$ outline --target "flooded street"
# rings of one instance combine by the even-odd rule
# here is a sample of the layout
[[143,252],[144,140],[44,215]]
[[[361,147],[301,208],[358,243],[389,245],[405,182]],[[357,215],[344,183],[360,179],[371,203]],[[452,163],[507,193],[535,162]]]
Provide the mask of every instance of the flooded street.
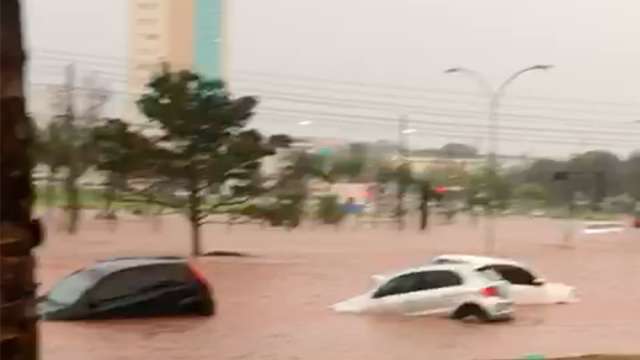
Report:
[[[331,304],[362,292],[369,287],[372,274],[424,263],[433,255],[444,253],[481,253],[483,230],[466,223],[434,226],[428,233],[417,233],[415,225],[400,233],[389,224],[373,229],[304,228],[291,231],[247,225],[230,229],[218,225],[204,228],[205,249],[244,251],[255,256],[240,258],[203,258],[196,261],[213,285],[218,304],[218,314],[211,318],[166,318],[162,319],[72,322],[42,322],[43,360],[70,360],[90,358],[94,360],[141,359],[482,359],[518,357],[528,354],[564,355],[580,353],[640,353],[640,310],[640,231],[629,229],[622,233],[577,237],[573,249],[561,247],[561,227],[557,221],[544,219],[507,218],[498,221],[496,246],[498,255],[520,259],[529,263],[547,279],[576,286],[581,302],[577,304],[519,307],[514,322],[493,324],[463,323],[444,318],[347,315],[334,313],[328,308]],[[39,276],[44,291],[58,278],[98,259],[127,255],[186,255],[189,249],[188,227],[181,217],[167,218],[157,232],[148,222],[123,221],[113,233],[105,225],[87,218],[78,235],[68,236],[51,228],[44,245],[39,250]]]

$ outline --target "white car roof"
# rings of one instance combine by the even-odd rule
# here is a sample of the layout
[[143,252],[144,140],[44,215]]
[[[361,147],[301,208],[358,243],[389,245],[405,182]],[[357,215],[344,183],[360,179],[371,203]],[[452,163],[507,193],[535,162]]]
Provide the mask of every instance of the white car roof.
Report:
[[440,270],[455,271],[459,271],[466,272],[475,270],[472,264],[463,263],[465,264],[452,264],[435,264],[410,268],[395,272],[381,275],[388,279],[389,278],[409,273],[424,271],[435,271]]
[[501,258],[482,256],[473,255],[455,254],[443,254],[445,255],[436,256],[433,261],[441,260],[445,260],[469,264],[476,267],[480,267],[488,265],[494,265],[498,264],[505,265],[511,265],[521,267],[526,269],[528,267],[521,263],[514,260]]

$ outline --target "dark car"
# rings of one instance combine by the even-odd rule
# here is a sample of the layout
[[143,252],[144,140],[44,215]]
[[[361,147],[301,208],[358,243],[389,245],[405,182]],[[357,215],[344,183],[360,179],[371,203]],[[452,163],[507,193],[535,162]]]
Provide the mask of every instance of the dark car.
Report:
[[38,312],[44,320],[67,320],[162,316],[184,314],[196,314],[211,317],[215,312],[215,304],[210,287],[205,278],[183,258],[175,257],[133,257],[112,259],[99,262],[90,267],[74,272],[57,283],[38,303]]

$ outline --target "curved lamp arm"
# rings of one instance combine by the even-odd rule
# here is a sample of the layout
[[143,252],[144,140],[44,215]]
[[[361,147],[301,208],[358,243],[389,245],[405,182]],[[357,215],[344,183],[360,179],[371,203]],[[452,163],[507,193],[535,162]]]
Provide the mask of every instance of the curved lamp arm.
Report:
[[494,91],[492,86],[482,74],[476,71],[467,68],[461,67],[456,67],[445,70],[445,73],[450,74],[455,73],[459,73],[464,74],[474,79],[483,90],[486,91],[488,96],[493,96]]
[[522,69],[516,72],[509,77],[498,87],[496,91],[495,96],[499,96],[503,93],[505,88],[512,82],[521,75],[527,72],[535,70],[547,70],[551,69],[554,65],[534,65],[529,67]]

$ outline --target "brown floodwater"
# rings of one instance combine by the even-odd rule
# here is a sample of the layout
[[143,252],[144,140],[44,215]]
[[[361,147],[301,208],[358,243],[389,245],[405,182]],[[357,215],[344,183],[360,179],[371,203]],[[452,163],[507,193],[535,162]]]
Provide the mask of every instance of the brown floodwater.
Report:
[[[41,324],[43,360],[194,359],[482,359],[518,357],[528,354],[564,355],[582,353],[640,353],[640,231],[630,229],[622,233],[576,237],[573,248],[561,247],[561,224],[549,219],[505,218],[498,222],[497,254],[526,260],[547,279],[575,285],[582,301],[578,304],[519,307],[514,322],[487,324],[453,321],[445,318],[353,315],[336,314],[328,308],[331,304],[362,292],[370,285],[369,275],[425,262],[435,254],[456,252],[481,253],[483,230],[465,221],[451,225],[437,225],[424,234],[410,228],[400,232],[390,225],[358,229],[346,228],[306,227],[292,231],[248,225],[235,227],[211,226],[204,230],[204,245],[209,250],[241,250],[256,256],[244,258],[200,258],[197,263],[213,285],[218,303],[218,314],[210,319],[197,317],[75,322],[45,322]],[[60,277],[97,259],[124,255],[189,254],[188,225],[179,217],[165,219],[159,229],[142,220],[122,220],[114,232],[106,224],[87,218],[78,235],[67,236],[51,225],[45,245],[39,249],[39,277],[45,291]]]

